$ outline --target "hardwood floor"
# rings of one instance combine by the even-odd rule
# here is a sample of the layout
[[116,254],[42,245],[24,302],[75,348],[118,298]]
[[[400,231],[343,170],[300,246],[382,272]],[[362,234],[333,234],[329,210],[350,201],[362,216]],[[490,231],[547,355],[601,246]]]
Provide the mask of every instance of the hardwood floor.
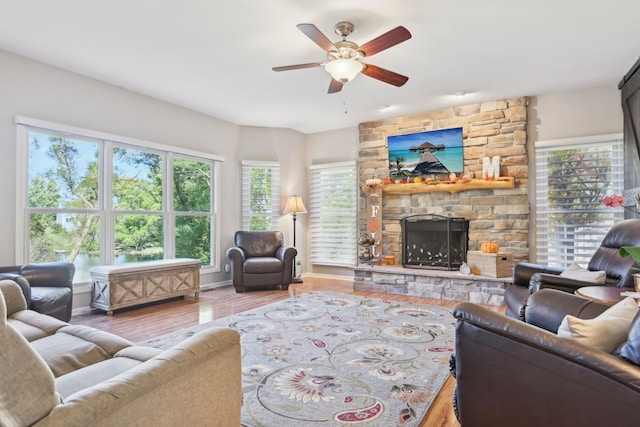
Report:
[[[411,296],[354,291],[350,280],[336,280],[313,278],[305,278],[303,284],[291,284],[288,291],[275,290],[247,292],[242,294],[236,294],[232,286],[224,287],[202,292],[197,300],[191,296],[180,299],[117,312],[112,316],[106,316],[101,310],[72,317],[71,323],[90,326],[113,333],[136,343],[183,328],[203,323],[284,299],[294,295],[314,291],[327,291],[382,298],[399,301],[428,304],[454,308],[458,302],[440,300]],[[450,401],[456,380],[450,377],[441,390],[420,427],[459,427]]]

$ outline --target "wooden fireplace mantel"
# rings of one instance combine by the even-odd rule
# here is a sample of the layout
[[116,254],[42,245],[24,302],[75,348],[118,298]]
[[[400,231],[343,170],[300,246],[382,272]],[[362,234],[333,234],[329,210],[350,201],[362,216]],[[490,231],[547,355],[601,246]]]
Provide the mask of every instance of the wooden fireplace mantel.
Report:
[[431,192],[443,192],[457,193],[463,191],[482,189],[510,189],[515,187],[514,177],[501,177],[493,180],[476,179],[460,180],[455,182],[449,181],[442,181],[435,183],[419,183],[391,184],[381,185],[382,194],[409,194]]

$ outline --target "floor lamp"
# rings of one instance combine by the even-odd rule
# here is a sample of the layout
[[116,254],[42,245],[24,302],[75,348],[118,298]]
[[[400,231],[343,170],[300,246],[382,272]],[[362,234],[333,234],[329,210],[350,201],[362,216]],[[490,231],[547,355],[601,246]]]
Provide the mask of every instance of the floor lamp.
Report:
[[[294,195],[287,198],[286,206],[283,212],[285,214],[291,214],[293,218],[293,246],[296,247],[296,219],[297,214],[308,213],[304,205],[301,197]],[[301,277],[297,273],[296,260],[294,256],[293,265],[293,273],[292,283],[302,283],[303,281]]]

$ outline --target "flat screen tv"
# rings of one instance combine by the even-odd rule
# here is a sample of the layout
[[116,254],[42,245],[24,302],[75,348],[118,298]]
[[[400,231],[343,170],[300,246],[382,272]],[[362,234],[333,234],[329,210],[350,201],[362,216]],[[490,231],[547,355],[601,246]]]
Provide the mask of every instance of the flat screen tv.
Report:
[[388,151],[390,176],[450,175],[451,172],[458,174],[462,173],[464,165],[463,158],[463,140],[462,127],[422,132],[417,133],[398,135],[388,137]]

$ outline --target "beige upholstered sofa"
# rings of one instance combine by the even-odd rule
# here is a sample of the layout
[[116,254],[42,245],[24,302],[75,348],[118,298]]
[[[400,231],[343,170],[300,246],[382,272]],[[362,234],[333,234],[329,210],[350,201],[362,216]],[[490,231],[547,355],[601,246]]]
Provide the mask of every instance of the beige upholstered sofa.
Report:
[[202,426],[239,426],[242,400],[240,343],[238,332],[229,328],[212,328],[199,333],[166,351],[136,345],[115,335],[89,327],[71,324],[27,309],[23,294],[15,281],[3,280],[0,284],[0,426],[54,426],[58,427],[87,426],[174,426],[179,425]]

